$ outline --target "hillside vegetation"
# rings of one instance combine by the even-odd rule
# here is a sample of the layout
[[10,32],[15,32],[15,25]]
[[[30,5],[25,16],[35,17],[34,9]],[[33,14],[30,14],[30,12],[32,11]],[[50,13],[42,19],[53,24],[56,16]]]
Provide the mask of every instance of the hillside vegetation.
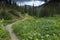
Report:
[[[20,20],[23,19],[23,21],[20,21],[12,25],[12,27],[14,32],[18,36],[19,39],[21,39],[21,40],[60,40],[60,5],[55,3],[49,3],[47,5],[43,5],[41,7],[39,6],[39,7],[34,7],[34,6],[31,7],[31,6],[28,6],[28,8],[26,8],[26,5],[25,6],[21,6],[19,7],[16,4],[4,4],[4,5],[0,6],[0,19],[1,21],[0,21],[0,40],[9,40],[10,38],[8,30],[6,30],[6,28],[4,26],[10,23],[12,23],[18,20]],[[26,19],[25,18],[26,18]],[[24,19],[25,19],[25,20]],[[8,26],[9,27],[9,26]]]
[[10,37],[8,32],[5,28],[3,24],[3,20],[0,20],[0,40],[10,40]]
[[60,11],[59,11],[60,9],[60,5],[56,5],[55,3],[55,5],[51,4],[49,5],[43,6],[40,8],[39,6],[38,13],[35,9],[35,11],[30,11],[29,10],[30,14],[27,12],[30,16],[27,16],[27,19],[23,21],[18,22],[11,27],[13,28],[16,35],[22,40],[60,40]]
[[46,18],[36,18],[30,17],[23,21],[18,22],[12,26],[14,30],[14,31],[18,37],[22,40],[60,40],[60,23],[59,19],[60,21],[60,16],[58,17],[54,17],[50,18],[52,17]]

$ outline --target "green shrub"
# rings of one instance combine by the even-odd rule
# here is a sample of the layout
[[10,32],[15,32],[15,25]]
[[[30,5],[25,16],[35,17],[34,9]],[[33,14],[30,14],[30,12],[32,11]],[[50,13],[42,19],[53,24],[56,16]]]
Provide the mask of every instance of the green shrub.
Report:
[[2,21],[0,19],[0,40],[9,40],[10,36],[9,38],[9,33],[8,33],[3,25]]
[[20,17],[17,11],[15,10],[10,10],[9,13],[12,13],[10,14],[17,16],[15,17]]
[[0,14],[0,19],[4,19],[7,20],[12,19],[12,15],[9,13],[5,11],[2,11]]

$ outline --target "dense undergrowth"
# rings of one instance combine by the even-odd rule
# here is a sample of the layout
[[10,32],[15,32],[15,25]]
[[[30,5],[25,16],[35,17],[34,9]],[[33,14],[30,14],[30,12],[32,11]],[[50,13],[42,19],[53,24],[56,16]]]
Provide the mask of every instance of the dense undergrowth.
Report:
[[46,18],[41,18],[37,19],[39,18],[36,19],[31,17],[32,18],[27,19],[23,21],[21,21],[13,25],[13,28],[16,35],[22,40],[60,40],[60,22],[59,19],[60,21],[59,17],[54,17],[50,18],[52,17]]
[[10,40],[10,37],[8,32],[5,28],[2,20],[0,20],[0,40]]
[[[13,22],[19,19],[22,19],[23,17],[23,16],[20,11],[19,12],[17,8],[16,10],[17,7],[15,5],[15,7],[11,5],[11,8],[10,6],[8,7],[9,6],[4,7],[4,6],[0,8],[0,19],[5,21],[2,21],[5,23],[3,24],[8,24]],[[13,9],[13,7],[14,7],[14,8]]]
[[[12,26],[13,28],[13,30],[18,37],[22,40],[60,40],[60,5],[49,5],[36,8],[34,7],[35,8],[31,7],[30,9],[30,6],[27,10],[27,13],[26,11],[26,7],[25,10],[22,6],[22,8],[17,7],[19,6],[13,5],[8,5],[10,4],[6,5],[6,8],[5,6],[1,7],[0,8],[0,19],[3,20],[3,24],[0,20],[0,40],[9,40],[9,35],[4,26],[5,25],[13,22],[17,20],[15,19],[20,19],[18,20],[25,18],[25,14],[29,14],[27,17],[27,19],[23,21],[21,21],[17,23]],[[30,15],[30,16],[29,17],[29,15]],[[32,17],[31,18],[31,16],[32,16]],[[37,19],[37,17],[38,17],[38,18]]]
[[11,23],[15,21],[19,18],[21,18],[19,14],[21,13],[19,12],[14,8],[13,8],[12,4],[11,6],[5,5],[7,6],[3,6],[1,7],[0,5],[0,40],[10,40],[10,36],[8,31],[6,30],[5,25]]

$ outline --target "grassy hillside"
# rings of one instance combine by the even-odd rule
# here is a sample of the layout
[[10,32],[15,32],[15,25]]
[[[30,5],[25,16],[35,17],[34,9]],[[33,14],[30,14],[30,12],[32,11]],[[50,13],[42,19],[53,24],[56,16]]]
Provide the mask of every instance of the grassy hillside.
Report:
[[24,17],[21,13],[18,6],[14,5],[6,5],[1,7],[0,8],[0,19],[2,20],[3,19],[5,24],[11,23],[19,19],[22,19]]
[[[33,12],[33,8],[31,12],[29,9],[28,14],[31,15],[26,17],[28,18],[27,19],[23,21],[18,22],[12,26],[16,35],[22,40],[60,40],[60,33],[59,35],[60,31],[60,10],[59,12],[60,8],[60,5],[58,5],[54,4],[56,5],[50,4],[45,6],[39,7],[37,10],[39,11],[36,11],[36,8]],[[32,15],[32,18],[31,16]]]
[[13,25],[13,28],[16,35],[22,40],[60,40],[60,23],[59,19],[60,21],[60,16],[58,17],[54,17],[50,18],[52,17],[44,18],[36,18],[30,17],[23,21],[21,21]]
[[[41,7],[36,7],[38,8],[34,7],[30,7],[30,5],[26,11],[26,8],[21,7],[21,8],[15,5],[7,5],[9,4],[5,5],[1,7],[0,8],[0,20],[4,20],[2,21],[0,21],[0,40],[9,40],[9,34],[5,28],[4,25],[14,22],[17,20],[24,19],[22,20],[24,21],[20,21],[15,24],[14,23],[12,27],[13,29],[13,30],[18,37],[22,40],[60,40],[60,5],[55,4],[54,6],[54,4],[50,4],[45,6],[44,5]],[[24,20],[25,17],[27,19]],[[27,14],[28,14],[28,15],[27,16]]]

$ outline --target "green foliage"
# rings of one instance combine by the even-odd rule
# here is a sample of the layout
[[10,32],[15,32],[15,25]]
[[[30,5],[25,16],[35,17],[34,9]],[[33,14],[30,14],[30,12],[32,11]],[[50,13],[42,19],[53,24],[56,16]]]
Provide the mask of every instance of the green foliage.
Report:
[[47,8],[41,8],[39,15],[39,17],[45,17],[50,16],[49,9]]
[[[57,18],[52,17],[54,18],[47,18],[49,19],[45,18],[36,19],[32,18],[30,20],[30,18],[23,21],[21,21],[13,25],[14,32],[15,32],[18,37],[22,40],[60,40],[60,21],[58,20],[60,20],[57,16]],[[55,19],[56,19],[56,20],[55,21]]]
[[14,22],[14,20],[4,20],[3,23],[5,25],[10,24]]
[[41,18],[42,17],[52,17],[57,14],[60,14],[60,10],[59,12],[60,8],[60,6],[58,5],[52,5],[54,6],[50,5],[49,5],[42,7],[39,14]]
[[3,19],[7,20],[12,19],[12,17],[10,13],[7,13],[3,11],[3,12],[0,13],[0,18]]
[[12,9],[14,10],[10,9],[9,10],[4,8],[5,9],[1,8],[0,11],[0,19],[9,20],[10,20],[20,17],[19,14],[21,14],[17,12],[19,11]]
[[0,20],[0,40],[9,40],[9,35],[4,26],[3,27],[3,23],[1,22],[4,22]]
[[52,17],[57,14],[60,14],[60,10],[59,12],[60,8],[60,5],[55,5],[52,3],[53,4],[49,5],[44,6],[44,5],[40,7],[30,7],[29,5],[28,10],[28,12],[27,13],[32,16],[41,17]]
[[15,10],[11,10],[8,12],[14,16],[19,17],[20,17],[18,12]]

